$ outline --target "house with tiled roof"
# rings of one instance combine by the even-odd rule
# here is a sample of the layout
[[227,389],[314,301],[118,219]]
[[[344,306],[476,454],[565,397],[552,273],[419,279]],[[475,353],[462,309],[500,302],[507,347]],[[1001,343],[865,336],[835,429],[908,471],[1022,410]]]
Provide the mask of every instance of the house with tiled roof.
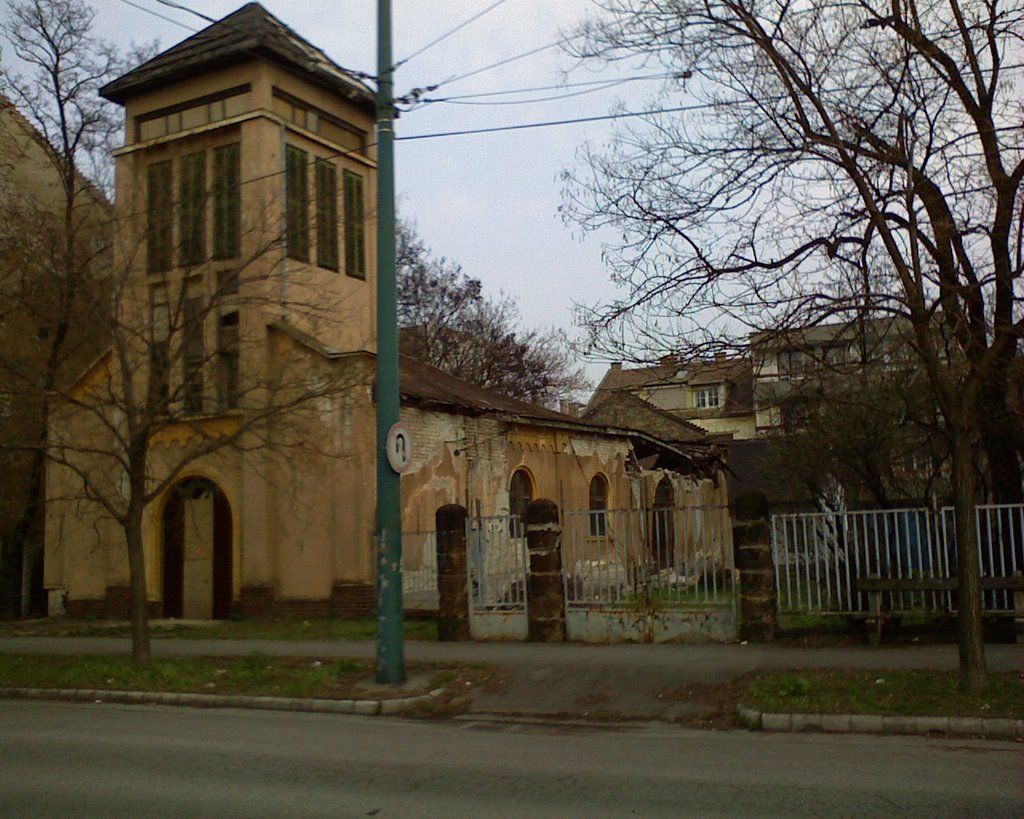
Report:
[[709,360],[683,361],[675,355],[664,356],[656,365],[628,368],[619,363],[613,363],[601,380],[585,411],[586,416],[598,411],[601,405],[618,396],[627,394],[697,428],[707,435],[722,441],[752,439],[756,433],[753,402],[753,375],[750,359],[746,357],[721,357]]

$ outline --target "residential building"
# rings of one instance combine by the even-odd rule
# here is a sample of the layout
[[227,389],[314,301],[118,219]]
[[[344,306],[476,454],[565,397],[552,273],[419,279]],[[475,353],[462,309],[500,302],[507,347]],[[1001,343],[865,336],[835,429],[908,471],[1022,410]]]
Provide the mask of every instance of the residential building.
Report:
[[719,440],[741,440],[755,437],[755,426],[752,399],[752,374],[750,360],[744,357],[720,357],[709,360],[684,361],[672,354],[662,358],[657,365],[625,369],[620,362],[613,363],[602,379],[588,405],[587,413],[593,412],[609,398],[622,394],[629,394],[700,429],[705,434]]

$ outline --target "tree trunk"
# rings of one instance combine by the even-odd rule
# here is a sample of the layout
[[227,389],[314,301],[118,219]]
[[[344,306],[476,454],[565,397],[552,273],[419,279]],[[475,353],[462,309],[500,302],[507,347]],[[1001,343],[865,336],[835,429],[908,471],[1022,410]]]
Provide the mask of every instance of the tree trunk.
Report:
[[132,655],[134,665],[139,668],[146,668],[151,660],[148,609],[148,595],[146,581],[142,528],[143,509],[141,504],[133,497],[130,502],[125,528],[128,550],[131,595]]
[[958,593],[957,614],[958,618],[959,686],[962,693],[974,696],[983,693],[987,682],[982,627],[979,559],[975,523],[975,481],[970,432],[960,427],[952,432],[952,487],[957,549]]

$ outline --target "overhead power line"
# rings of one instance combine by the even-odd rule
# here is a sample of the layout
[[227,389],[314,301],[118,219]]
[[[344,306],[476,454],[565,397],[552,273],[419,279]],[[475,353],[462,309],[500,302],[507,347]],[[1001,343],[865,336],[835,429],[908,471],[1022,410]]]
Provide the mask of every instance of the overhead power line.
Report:
[[191,32],[194,33],[198,31],[198,29],[181,22],[130,0],[120,0],[120,2],[132,7]]
[[[479,97],[505,95],[512,93],[525,93],[526,91],[508,91],[436,98],[424,97],[416,101],[416,109],[431,104],[440,103],[469,106],[503,106],[526,105],[573,98],[610,89],[631,82],[654,79],[665,79],[683,76],[672,74],[660,74],[641,77],[632,77],[594,81],[546,87],[551,89],[583,88],[579,90],[546,96],[512,100],[487,100],[473,99]],[[543,90],[542,86],[531,90]]]
[[501,96],[520,93],[529,93],[539,91],[560,90],[590,86],[597,86],[613,82],[617,83],[656,79],[685,78],[684,73],[667,73],[663,73],[644,75],[615,79],[603,79],[566,83],[562,83],[474,93],[470,94],[454,95],[438,98],[423,98],[422,102],[449,102],[496,96]]
[[396,62],[393,67],[395,69],[403,65],[482,17],[493,10],[504,4],[508,0],[497,0],[489,6],[446,32],[410,54],[406,57]]
[[429,88],[429,90],[435,90],[440,87],[462,80],[533,55],[560,45],[568,39],[564,37],[549,43],[509,57],[496,62],[462,74],[452,76]]
[[651,115],[700,110],[716,107],[713,103],[691,105],[632,112],[624,112],[605,115],[528,123],[473,129],[402,136],[397,136],[396,140],[417,140],[521,130],[619,119]]

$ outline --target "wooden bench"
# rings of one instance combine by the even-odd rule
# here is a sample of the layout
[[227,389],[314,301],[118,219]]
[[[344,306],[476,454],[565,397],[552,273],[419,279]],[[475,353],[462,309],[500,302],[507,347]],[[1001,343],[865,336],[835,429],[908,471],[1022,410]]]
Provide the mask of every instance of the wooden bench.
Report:
[[[891,578],[868,577],[855,580],[857,590],[868,593],[869,609],[866,621],[868,628],[868,640],[874,646],[881,642],[883,615],[881,604],[883,592],[937,592],[958,590],[958,579],[953,577],[925,578]],[[1014,593],[1014,609],[1012,614],[1015,624],[1017,643],[1024,643],[1024,576],[1019,572],[1010,577],[980,577],[980,590],[1010,591]]]

